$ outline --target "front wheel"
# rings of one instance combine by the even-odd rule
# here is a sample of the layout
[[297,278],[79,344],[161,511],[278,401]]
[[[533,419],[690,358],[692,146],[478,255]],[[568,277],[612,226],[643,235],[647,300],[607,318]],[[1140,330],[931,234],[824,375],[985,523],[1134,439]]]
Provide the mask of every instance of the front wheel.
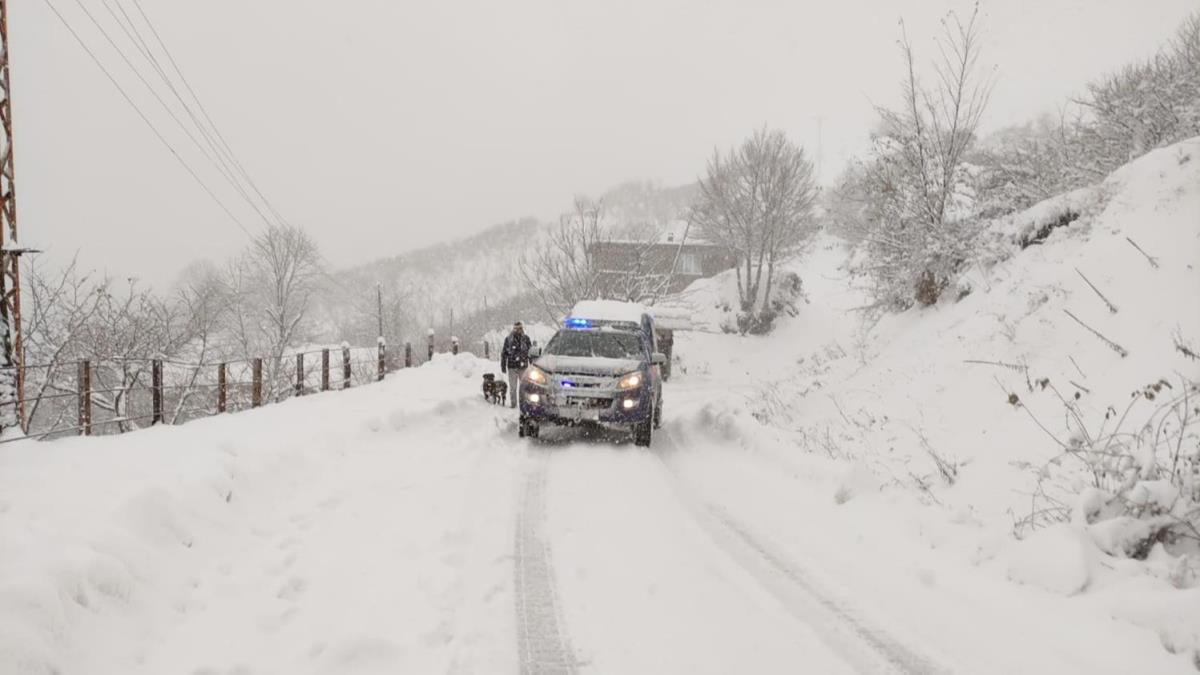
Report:
[[519,436],[521,437],[538,438],[540,433],[540,426],[536,420],[525,418],[520,421],[519,426]]
[[652,439],[654,423],[654,415],[653,413],[644,420],[634,425],[633,430],[633,438],[635,446],[644,447],[650,447]]

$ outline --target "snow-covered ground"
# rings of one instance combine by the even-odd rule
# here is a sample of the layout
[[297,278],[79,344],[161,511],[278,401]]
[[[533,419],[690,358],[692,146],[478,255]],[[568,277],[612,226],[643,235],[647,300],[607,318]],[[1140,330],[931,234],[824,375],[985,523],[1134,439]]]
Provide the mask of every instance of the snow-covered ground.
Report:
[[[1143,561],[1103,552],[1106,531],[1083,520],[1012,534],[1028,510],[1034,471],[1060,451],[1026,411],[1055,433],[1068,434],[1060,402],[1025,381],[1047,377],[1069,396],[1082,384],[1084,412],[1097,415],[1157,378],[1197,380],[1198,365],[1173,349],[1173,334],[1200,341],[1195,291],[1200,290],[1200,141],[1154,152],[1106,181],[1082,218],[1032,248],[1006,250],[977,266],[971,293],[958,302],[884,318],[864,333],[862,298],[845,271],[849,253],[839,241],[824,237],[794,264],[810,301],[768,337],[748,338],[699,331],[676,334],[677,367],[665,395],[665,424],[648,452],[613,434],[592,437],[549,431],[539,440],[518,439],[512,412],[483,403],[479,376],[495,366],[467,354],[448,356],[352,391],[321,394],[254,411],[115,437],[0,446],[0,673],[249,675],[267,673],[735,673],[854,672],[1073,673],[1190,672],[1200,637],[1200,589],[1179,574],[1181,556],[1160,547]],[[726,280],[716,278],[687,294],[699,317],[719,321]],[[1064,313],[1065,308],[1129,351],[1124,359]],[[1074,270],[1081,270],[1120,310],[1110,313]],[[1125,237],[1158,258],[1153,268]]]

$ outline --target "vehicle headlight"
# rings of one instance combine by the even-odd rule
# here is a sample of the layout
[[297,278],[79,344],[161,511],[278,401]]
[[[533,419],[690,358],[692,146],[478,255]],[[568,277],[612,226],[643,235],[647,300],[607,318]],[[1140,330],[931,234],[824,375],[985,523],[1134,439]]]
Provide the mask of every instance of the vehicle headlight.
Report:
[[536,366],[529,366],[524,373],[524,378],[527,382],[538,385],[544,385],[547,381],[547,376],[545,372]]
[[635,372],[626,375],[621,378],[618,383],[618,388],[625,390],[636,389],[642,385],[642,376],[639,372]]

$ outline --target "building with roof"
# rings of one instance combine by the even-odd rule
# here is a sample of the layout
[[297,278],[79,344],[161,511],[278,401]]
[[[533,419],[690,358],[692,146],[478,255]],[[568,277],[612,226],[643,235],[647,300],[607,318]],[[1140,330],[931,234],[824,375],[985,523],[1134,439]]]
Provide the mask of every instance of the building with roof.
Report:
[[679,292],[698,279],[710,277],[735,266],[735,257],[727,248],[698,238],[683,222],[672,222],[656,239],[647,241],[612,239],[594,243],[589,252],[599,272],[599,281],[602,294],[606,297],[638,301],[650,295],[665,295]]

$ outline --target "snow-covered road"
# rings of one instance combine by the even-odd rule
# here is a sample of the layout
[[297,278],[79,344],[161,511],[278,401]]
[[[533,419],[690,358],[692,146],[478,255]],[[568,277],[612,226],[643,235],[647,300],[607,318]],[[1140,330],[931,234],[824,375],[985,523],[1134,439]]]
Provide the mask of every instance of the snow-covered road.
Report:
[[4,456],[0,537],[15,552],[0,568],[0,672],[17,673],[244,675],[267,673],[460,673],[1127,672],[1130,630],[1055,627],[1029,613],[1039,598],[1018,597],[953,568],[919,567],[912,542],[852,527],[813,468],[762,450],[710,405],[715,385],[709,376],[682,377],[667,386],[674,414],[647,452],[618,435],[548,430],[539,441],[517,438],[513,412],[485,404],[476,392],[478,375],[490,365],[463,354],[355,391],[329,394],[236,416],[112,439],[65,441]]

